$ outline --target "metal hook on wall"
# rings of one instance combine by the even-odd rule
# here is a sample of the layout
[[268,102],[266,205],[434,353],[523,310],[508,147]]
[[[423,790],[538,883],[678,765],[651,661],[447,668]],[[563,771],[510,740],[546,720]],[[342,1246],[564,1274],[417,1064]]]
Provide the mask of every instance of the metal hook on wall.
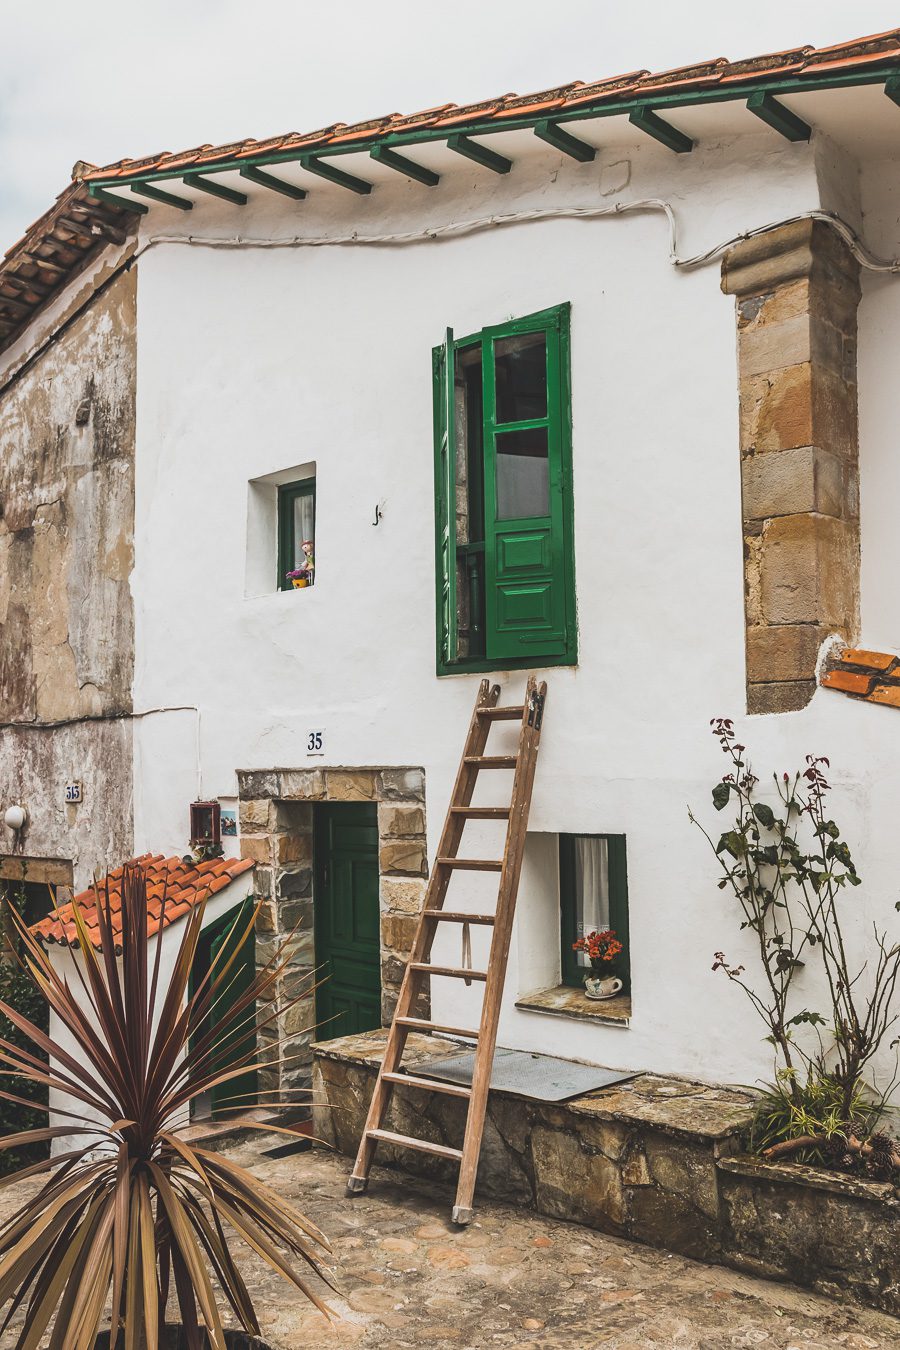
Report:
[[382,512],[379,504],[376,504],[375,508],[374,519],[372,525],[377,527],[382,519]]

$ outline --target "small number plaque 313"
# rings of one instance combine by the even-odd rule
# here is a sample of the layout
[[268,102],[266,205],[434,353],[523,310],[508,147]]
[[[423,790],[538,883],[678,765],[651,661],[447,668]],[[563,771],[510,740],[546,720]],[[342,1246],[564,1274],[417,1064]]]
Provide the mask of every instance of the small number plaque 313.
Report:
[[71,780],[65,784],[65,800],[67,804],[80,803],[83,798],[82,785],[81,781]]

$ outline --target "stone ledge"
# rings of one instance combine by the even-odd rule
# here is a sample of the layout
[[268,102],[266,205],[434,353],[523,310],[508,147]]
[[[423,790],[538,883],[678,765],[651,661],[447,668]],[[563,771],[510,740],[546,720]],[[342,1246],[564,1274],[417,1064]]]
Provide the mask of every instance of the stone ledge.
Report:
[[718,1159],[717,1166],[720,1171],[755,1179],[761,1179],[794,1185],[875,1202],[896,1201],[900,1212],[900,1195],[897,1188],[891,1182],[875,1182],[803,1164],[769,1161],[750,1155],[739,1155]]
[[[889,1313],[899,1315],[900,1203],[890,1188],[791,1165],[766,1163],[741,1155],[741,1140],[752,1113],[752,1093],[647,1073],[633,1080],[562,1103],[541,1102],[497,1090],[489,1095],[477,1193],[532,1207],[541,1213],[696,1258],[779,1279],[786,1279],[835,1297],[846,1296]],[[381,1031],[314,1044],[314,1135],[346,1155],[355,1156],[387,1034]],[[405,1088],[393,1092],[386,1128],[457,1148],[461,1145],[467,1110],[466,1102],[423,1089]],[[454,1183],[457,1169],[445,1160],[379,1145],[378,1162]],[[411,1034],[405,1062],[411,1069],[424,1058],[459,1049],[459,1042]]]
[[520,1010],[625,1027],[629,1025],[631,1014],[631,1000],[629,996],[620,995],[608,1000],[591,1002],[581,990],[568,986],[560,985],[552,988],[534,992],[520,997],[514,1006]]

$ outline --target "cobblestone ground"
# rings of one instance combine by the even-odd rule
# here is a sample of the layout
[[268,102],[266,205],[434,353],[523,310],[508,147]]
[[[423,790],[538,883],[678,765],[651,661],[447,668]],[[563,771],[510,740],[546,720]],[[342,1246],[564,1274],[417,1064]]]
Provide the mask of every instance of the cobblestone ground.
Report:
[[[420,1350],[477,1350],[506,1346],[522,1350],[723,1350],[727,1347],[762,1347],[767,1350],[893,1350],[900,1346],[900,1321],[795,1289],[698,1263],[492,1202],[478,1206],[475,1225],[458,1231],[449,1222],[450,1195],[443,1189],[387,1170],[374,1169],[368,1194],[351,1199],[344,1194],[348,1160],[319,1151],[276,1160],[262,1156],[253,1143],[234,1150],[232,1156],[290,1198],[332,1238],[340,1296],[329,1296],[336,1318],[331,1327],[292,1289],[250,1258],[244,1268],[273,1350]],[[0,1350],[15,1344],[8,1336],[0,1339]],[[12,1196],[7,1191],[1,1208],[7,1212]]]

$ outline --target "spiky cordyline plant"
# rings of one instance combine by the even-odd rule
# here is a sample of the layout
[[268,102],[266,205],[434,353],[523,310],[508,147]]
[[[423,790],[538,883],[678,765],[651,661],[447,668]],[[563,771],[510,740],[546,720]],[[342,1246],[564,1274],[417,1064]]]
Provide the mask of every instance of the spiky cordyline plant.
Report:
[[[242,1331],[260,1334],[252,1299],[225,1238],[228,1230],[327,1313],[327,1307],[294,1268],[297,1261],[332,1283],[322,1263],[328,1240],[300,1213],[232,1160],[179,1138],[178,1125],[196,1096],[246,1073],[257,1062],[255,1045],[223,1066],[214,1044],[223,1035],[239,1046],[256,1020],[256,1003],[269,1005],[258,1024],[273,1021],[276,985],[289,959],[290,940],[227,1009],[221,1001],[234,978],[234,962],[252,934],[255,916],[235,930],[202,982],[188,998],[190,974],[203,922],[203,901],[186,916],[173,973],[165,988],[160,977],[165,896],[155,954],[148,939],[146,877],[138,867],[126,867],[121,886],[121,935],[114,934],[109,890],[95,887],[100,950],[94,948],[82,915],[75,906],[77,980],[72,985],[57,973],[45,950],[14,913],[21,961],[76,1048],[70,1052],[5,1003],[0,1009],[33,1042],[34,1054],[0,1038],[0,1061],[5,1077],[37,1082],[66,1095],[74,1109],[55,1110],[72,1123],[23,1132],[0,1140],[0,1148],[80,1135],[81,1145],[6,1177],[0,1185],[49,1173],[40,1190],[0,1227],[0,1307],[11,1302],[3,1327],[24,1304],[27,1312],[15,1350],[35,1350],[56,1315],[48,1350],[92,1350],[108,1309],[111,1341],[127,1350],[157,1350],[172,1283],[189,1350],[226,1350],[222,1318],[214,1287],[217,1283]],[[214,1004],[219,1022],[214,1032],[205,1021]],[[1,1092],[6,1101],[23,1100],[10,1091]]]

